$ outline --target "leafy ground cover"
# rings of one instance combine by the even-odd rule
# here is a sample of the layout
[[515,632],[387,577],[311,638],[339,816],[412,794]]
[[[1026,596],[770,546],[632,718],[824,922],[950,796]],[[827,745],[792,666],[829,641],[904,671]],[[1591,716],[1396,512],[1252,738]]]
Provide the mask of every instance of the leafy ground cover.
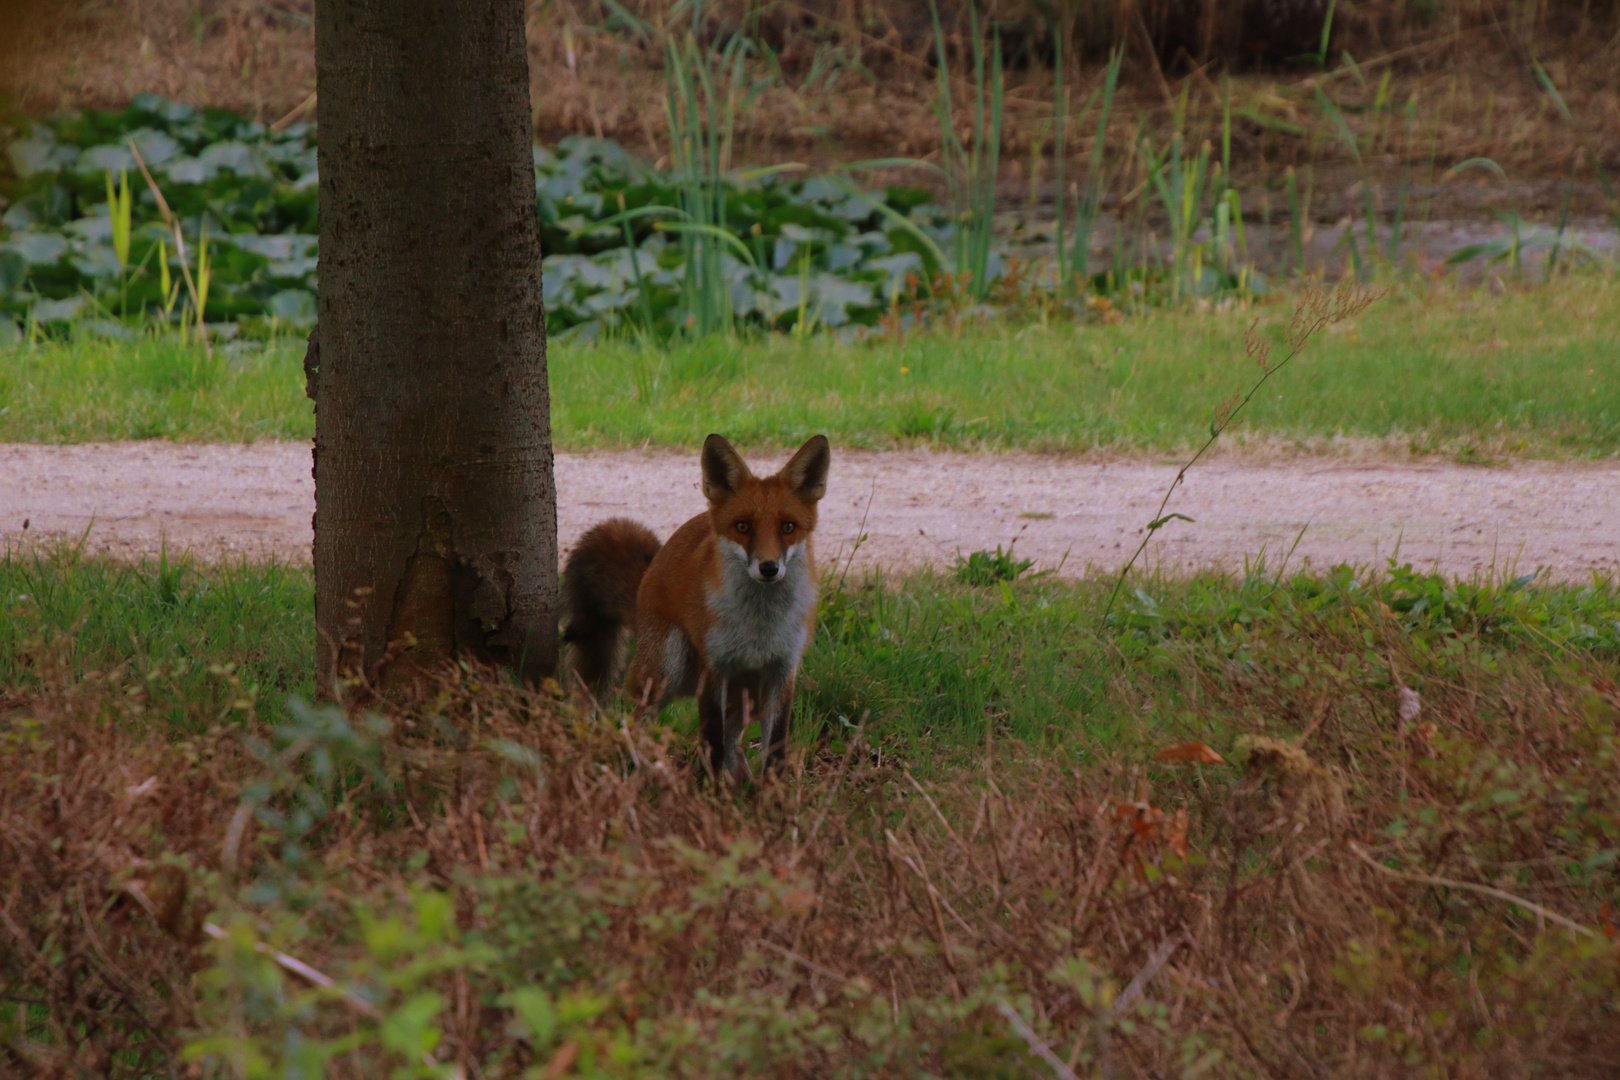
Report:
[[[0,563],[7,634],[29,638],[0,709],[0,865],[11,882],[0,976],[15,1001],[0,1050],[15,1067],[111,1076],[202,1075],[356,1075],[807,1076],[1282,1075],[1305,1067],[1345,1076],[1603,1074],[1614,1060],[1620,954],[1611,928],[1620,815],[1616,760],[1620,602],[1612,582],[1569,588],[1445,581],[1403,570],[1145,582],[1105,627],[1099,618],[1107,583],[1021,579],[974,587],[947,576],[868,581],[829,593],[806,675],[795,774],[762,792],[720,793],[690,771],[690,735],[576,717],[554,695],[513,690],[499,673],[458,670],[415,700],[351,712],[284,707],[264,679],[288,660],[252,654],[249,637],[203,633],[198,608],[234,591],[242,627],[307,626],[307,577],[247,568],[173,570],[109,566],[64,552]],[[83,612],[125,610],[135,641]]]
[[[747,98],[729,64],[750,52],[742,37],[722,49],[670,48],[670,111],[675,124],[669,168],[651,166],[608,139],[573,136],[533,151],[549,327],[559,337],[695,338],[743,327],[858,337],[882,323],[896,333],[948,312],[1009,313],[1035,305],[1070,316],[1093,294],[1130,308],[1265,294],[1271,275],[1329,272],[1409,281],[1430,253],[1403,246],[1403,227],[1427,219],[1448,176],[1422,186],[1403,176],[1391,219],[1364,175],[1365,198],[1332,248],[1307,255],[1312,194],[1286,174],[1287,228],[1265,193],[1245,228],[1242,192],[1233,183],[1231,101],[1222,104],[1219,155],[1208,141],[1194,154],[1181,110],[1165,138],[1139,132],[1123,173],[1096,146],[1079,204],[1055,203],[1055,223],[1025,222],[1011,239],[997,231],[998,156],[965,149],[949,124],[940,129],[947,165],[894,157],[852,165],[865,178],[877,167],[944,187],[943,197],[915,185],[862,191],[842,166],[813,176],[798,162],[746,170],[733,167],[731,120],[700,106],[698,87],[725,76]],[[271,127],[223,109],[193,107],[142,93],[120,112],[81,110],[44,119],[0,118],[0,340],[77,332],[127,340],[148,325],[212,323],[215,336],[263,337],[313,322],[318,235],[316,130],[304,121]],[[1482,260],[1516,282],[1612,261],[1593,234],[1570,231],[1574,173],[1556,227],[1503,205],[1492,208],[1499,224],[1443,251],[1449,263]],[[988,87],[976,52],[973,145],[1001,142],[1002,71],[997,63]],[[1117,207],[1109,270],[1096,271],[1091,244],[1107,187],[1133,178],[1140,200]],[[1055,255],[1022,262],[1005,255],[1008,239],[1055,245]],[[1545,91],[1568,120],[1567,105],[1549,82]],[[1331,108],[1358,161],[1360,145]],[[1496,163],[1475,159],[1466,166],[1503,172]],[[1105,102],[1119,72],[1110,67]],[[1253,257],[1246,237],[1258,226]]]
[[[197,109],[144,94],[119,113],[89,110],[38,121],[16,118],[0,173],[0,310],[17,323],[57,328],[78,321],[108,336],[128,336],[130,315],[175,320],[198,305],[181,286],[186,262],[157,200],[138,172],[143,160],[177,219],[198,275],[197,251],[206,243],[211,285],[199,298],[206,320],[262,333],[267,320],[302,327],[313,321],[318,221],[314,126],[296,122],[277,131],[222,109]],[[911,273],[926,279],[942,269],[933,251],[951,245],[955,227],[924,189],[895,187],[874,196],[840,180],[768,171],[734,174],[725,182],[652,168],[609,140],[568,137],[555,147],[535,149],[536,197],[541,226],[547,311],[551,330],[592,337],[606,327],[634,326],[667,338],[698,305],[688,291],[701,245],[677,230],[692,217],[694,183],[718,203],[711,221],[737,239],[715,256],[733,317],[762,325],[874,323]]]
[[[1241,336],[1254,317],[1265,326],[1286,321],[1281,305],[1211,312],[1157,310],[1121,319],[1099,307],[1088,321],[963,322],[849,346],[828,338],[717,339],[656,349],[632,341],[556,342],[550,350],[554,431],[559,447],[694,446],[713,429],[755,446],[789,445],[822,430],[843,446],[882,447],[915,442],[966,448],[1176,450],[1206,426],[1215,403],[1252,377]],[[1579,278],[1508,296],[1441,286],[1389,296],[1358,319],[1323,337],[1252,408],[1238,439],[1314,442],[1339,436],[1396,441],[1397,448],[1491,458],[1507,455],[1600,456],[1620,450],[1620,382],[1611,377],[1620,310],[1605,279]],[[196,441],[309,438],[314,419],[304,392],[301,337],[233,343],[209,356],[167,337],[115,343],[90,337],[0,350],[0,440],[66,442],[159,437]]]

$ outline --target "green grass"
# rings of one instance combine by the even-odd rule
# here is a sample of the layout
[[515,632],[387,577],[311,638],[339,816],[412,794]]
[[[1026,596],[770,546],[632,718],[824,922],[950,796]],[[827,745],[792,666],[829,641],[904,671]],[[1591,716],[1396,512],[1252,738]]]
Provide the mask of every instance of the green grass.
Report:
[[1612,580],[1535,589],[1529,582],[1457,582],[1400,568],[1388,572],[1340,567],[1325,575],[1278,576],[1257,563],[1245,576],[1203,575],[1188,580],[1150,579],[1125,595],[1104,631],[1101,617],[1111,582],[1037,579],[977,588],[925,572],[825,595],[815,645],[806,660],[800,722],[837,730],[869,713],[881,737],[899,751],[937,764],[982,743],[987,734],[1084,752],[1194,738],[1221,745],[1257,718],[1200,702],[1201,681],[1241,673],[1273,696],[1271,721],[1288,726],[1293,688],[1327,681],[1351,688],[1388,684],[1387,655],[1365,646],[1375,637],[1393,641],[1436,678],[1454,678],[1460,669],[1490,671],[1506,656],[1532,657],[1537,662],[1590,656],[1611,664],[1620,657],[1620,587]]
[[137,689],[142,707],[184,729],[197,721],[198,711],[227,712],[241,702],[264,701],[278,711],[289,695],[312,698],[314,653],[313,584],[310,569],[269,562],[239,562],[195,566],[186,558],[128,562],[84,555],[78,546],[63,544],[31,552],[13,551],[0,556],[0,686],[20,691],[113,679]]
[[[754,446],[793,445],[819,430],[847,448],[919,443],[988,449],[1170,451],[1182,449],[1206,429],[1214,404],[1253,379],[1241,342],[1249,321],[1285,327],[1292,309],[1282,300],[1248,311],[1150,313],[1115,324],[986,324],[852,346],[777,337],[759,342],[718,338],[661,352],[625,342],[553,346],[550,358],[555,436],[559,447],[695,446],[712,430]],[[1310,442],[1338,436],[1395,441],[1417,452],[1564,457],[1606,456],[1620,451],[1620,378],[1614,378],[1620,310],[1609,283],[1587,278],[1501,298],[1476,290],[1391,296],[1317,342],[1255,402],[1236,438]],[[161,437],[200,442],[310,437],[314,418],[303,393],[302,342],[289,341],[232,359],[150,341],[135,346],[90,342],[0,350],[0,441],[66,442]]]
[[[1197,672],[1243,668],[1258,678],[1283,680],[1291,672],[1333,670],[1350,685],[1378,678],[1384,661],[1378,650],[1359,655],[1368,626],[1444,669],[1461,641],[1471,666],[1489,670],[1494,658],[1515,654],[1620,660],[1620,590],[1613,581],[1539,587],[1529,583],[1457,583],[1433,575],[1336,569],[1325,576],[1278,577],[1259,565],[1243,576],[1208,574],[1184,580],[1150,578],[1125,594],[1106,630],[1100,628],[1110,581],[1030,577],[976,587],[951,572],[875,578],[824,591],[817,632],[803,669],[795,726],[802,742],[840,736],[865,718],[876,741],[935,766],[974,752],[988,734],[1085,751],[1174,736],[1220,739],[1234,720],[1198,705]],[[0,558],[0,684],[21,690],[107,678],[142,687],[150,706],[181,729],[200,723],[198,709],[223,715],[244,700],[279,715],[289,694],[310,698],[314,649],[312,578],[307,568],[245,562],[209,565],[118,562],[62,547]],[[665,720],[683,734],[695,734],[696,712],[689,700],[674,707]]]
[[243,442],[261,438],[302,439],[313,435],[313,412],[303,392],[303,342],[285,340],[264,344],[252,343],[235,355],[217,346],[211,359],[202,348],[147,336],[128,344],[99,338],[0,349],[0,441],[66,443],[160,438],[199,442]]

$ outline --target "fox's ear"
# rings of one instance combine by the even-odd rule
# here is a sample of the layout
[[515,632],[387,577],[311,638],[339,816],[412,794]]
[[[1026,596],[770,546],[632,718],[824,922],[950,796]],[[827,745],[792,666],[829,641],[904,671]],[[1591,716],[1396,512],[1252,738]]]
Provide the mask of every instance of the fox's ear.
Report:
[[783,468],[780,474],[787,482],[796,495],[810,501],[818,501],[824,496],[830,463],[830,445],[825,435],[816,435],[804,444]]
[[735,495],[751,475],[745,463],[726,439],[717,434],[710,434],[706,439],[702,450],[701,459],[704,495],[711,503],[720,502]]

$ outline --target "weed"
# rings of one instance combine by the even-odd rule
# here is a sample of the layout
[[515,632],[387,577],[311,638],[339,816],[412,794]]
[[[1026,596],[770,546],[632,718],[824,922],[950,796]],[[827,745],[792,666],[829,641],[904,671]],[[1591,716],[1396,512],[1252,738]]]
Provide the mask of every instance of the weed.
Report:
[[994,551],[976,551],[964,556],[958,555],[953,571],[956,580],[964,584],[981,587],[1018,580],[1034,566],[1034,561],[1029,559],[1015,559],[1010,548],[1004,552],[999,544]]
[[682,294],[686,317],[682,326],[697,338],[732,329],[730,278],[724,266],[733,249],[751,264],[754,255],[727,231],[727,193],[723,177],[730,164],[735,115],[750,42],[740,34],[731,36],[723,47],[706,51],[690,33],[683,42],[670,41],[666,66],[668,118],[674,167],[681,193],[682,221],[678,224],[660,223],[662,228],[679,231],[687,269]]
[[1298,356],[1313,338],[1331,326],[1360,314],[1378,298],[1379,294],[1351,287],[1343,287],[1331,295],[1308,286],[1294,311],[1293,319],[1283,343],[1287,351],[1281,360],[1272,362],[1269,345],[1254,332],[1259,320],[1251,325],[1245,339],[1246,354],[1259,366],[1260,374],[1243,396],[1235,394],[1216,406],[1209,427],[1209,437],[1180,469],[1168,488],[1153,518],[1143,528],[1143,539],[1120,572],[1103,615],[1106,621],[1125,579],[1156,531],[1176,520],[1193,521],[1180,513],[1164,513],[1169,501],[1187,472],[1238,418],[1244,408],[1271,376]]

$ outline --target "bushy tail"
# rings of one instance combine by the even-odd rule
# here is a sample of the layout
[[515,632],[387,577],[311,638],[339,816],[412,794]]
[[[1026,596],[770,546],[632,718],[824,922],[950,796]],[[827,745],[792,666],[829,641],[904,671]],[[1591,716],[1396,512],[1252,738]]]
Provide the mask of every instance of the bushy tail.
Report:
[[636,595],[643,575],[662,544],[649,529],[631,520],[616,518],[602,522],[585,533],[566,560],[561,579],[562,603],[566,624],[563,635],[567,650],[564,671],[571,691],[582,685],[603,702],[619,676],[634,618]]

